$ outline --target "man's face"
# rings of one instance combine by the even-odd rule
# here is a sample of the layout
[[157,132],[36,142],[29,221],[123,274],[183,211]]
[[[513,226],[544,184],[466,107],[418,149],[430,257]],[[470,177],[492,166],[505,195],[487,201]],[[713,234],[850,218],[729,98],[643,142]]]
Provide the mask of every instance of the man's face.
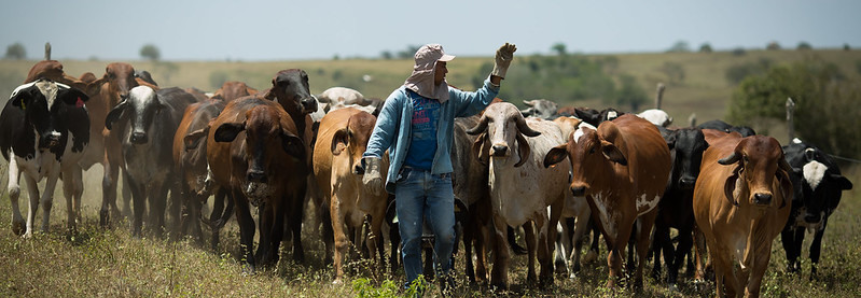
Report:
[[437,61],[435,64],[434,77],[434,81],[435,85],[439,85],[444,81],[446,73],[447,73],[447,68],[446,66],[447,62],[441,61]]

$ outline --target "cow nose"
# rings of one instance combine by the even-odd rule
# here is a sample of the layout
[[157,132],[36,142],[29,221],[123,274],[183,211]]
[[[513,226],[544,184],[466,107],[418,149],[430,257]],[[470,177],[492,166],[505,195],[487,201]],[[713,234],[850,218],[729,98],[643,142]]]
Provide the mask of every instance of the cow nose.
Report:
[[819,223],[821,218],[820,214],[816,213],[806,213],[805,217],[805,221],[809,223]]
[[362,175],[365,173],[364,168],[365,167],[362,167],[360,163],[358,163],[354,165],[354,174],[358,175]]
[[584,196],[586,189],[586,187],[584,186],[571,186],[570,188],[573,195],[573,196],[577,197],[581,197]]
[[684,189],[690,189],[694,186],[696,179],[692,177],[682,177],[679,182],[680,186]]
[[148,137],[146,133],[144,132],[133,132],[131,136],[131,142],[137,144],[142,144],[147,142],[148,141]]
[[313,99],[315,98],[309,97],[302,100],[301,100],[303,107],[307,113],[311,113],[316,111],[317,109],[317,101]]
[[506,156],[506,153],[508,149],[508,146],[504,145],[493,145],[492,148],[494,152],[493,151],[493,156]]
[[266,181],[266,175],[263,171],[259,170],[248,170],[247,175],[247,180],[251,182],[265,183]]
[[772,195],[770,194],[763,194],[759,193],[754,195],[754,203],[757,204],[768,204],[770,203],[772,199]]

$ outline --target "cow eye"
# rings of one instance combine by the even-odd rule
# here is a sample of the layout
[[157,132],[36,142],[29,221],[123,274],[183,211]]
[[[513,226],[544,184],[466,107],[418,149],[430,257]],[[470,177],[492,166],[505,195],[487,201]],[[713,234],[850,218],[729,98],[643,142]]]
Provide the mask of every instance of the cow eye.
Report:
[[589,154],[594,154],[596,150],[595,147],[591,147],[589,150]]

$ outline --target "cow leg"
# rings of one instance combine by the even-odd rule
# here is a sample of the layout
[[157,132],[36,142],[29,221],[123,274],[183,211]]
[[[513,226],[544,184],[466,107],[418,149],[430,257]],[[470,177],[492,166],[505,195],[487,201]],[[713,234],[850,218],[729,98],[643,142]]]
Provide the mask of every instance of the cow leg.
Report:
[[694,245],[695,251],[696,271],[695,278],[695,282],[700,283],[704,283],[706,280],[706,273],[707,265],[705,262],[707,255],[708,257],[707,246],[707,242],[703,233],[696,225],[694,225],[693,234]]
[[[821,245],[824,232],[828,222],[828,217],[826,216],[823,220],[822,227],[815,232],[814,237],[809,250],[809,256],[811,260],[810,278],[813,279],[817,278],[817,267],[819,262],[821,250]],[[798,251],[800,255],[800,248]],[[801,241],[798,242],[801,243]]]
[[612,224],[620,228],[615,236],[609,235],[605,228],[603,233],[607,243],[609,253],[607,259],[609,270],[609,276],[606,286],[611,289],[615,289],[616,283],[622,278],[623,274],[622,268],[625,249],[629,239],[633,226],[633,222],[625,222],[617,221]]
[[652,236],[652,241],[649,252],[653,254],[653,267],[651,273],[656,282],[660,282],[662,268],[661,261],[661,254],[663,250],[663,259],[669,268],[669,264],[672,260],[667,257],[669,256],[668,247],[672,249],[672,243],[669,236],[669,227],[664,222],[663,218],[660,220],[656,220],[655,227]]
[[334,242],[335,236],[333,226],[333,220],[332,212],[330,211],[333,200],[332,202],[331,198],[328,203],[321,203],[318,209],[319,210],[318,215],[322,221],[322,229],[321,233],[322,237],[325,247],[324,258],[323,262],[326,264],[330,264],[333,263]]
[[494,228],[494,238],[493,242],[494,250],[494,265],[491,274],[491,286],[504,290],[508,290],[508,265],[511,253],[509,247],[507,236],[507,232],[508,226],[498,214],[494,214],[492,221]]
[[[218,186],[215,190],[216,195],[214,199],[214,206],[209,219],[209,225],[212,233],[211,238],[211,249],[216,252],[220,241],[220,232],[233,214],[234,212],[234,198],[232,197],[232,193]],[[223,205],[225,201],[227,204],[226,209]]]
[[124,180],[129,187],[132,192],[134,207],[134,215],[132,219],[133,222],[132,227],[132,233],[133,237],[140,238],[142,230],[144,212],[146,208],[146,191],[143,185],[139,185],[132,179],[130,179],[127,174]]
[[[43,213],[41,229],[42,233],[47,233],[49,229],[50,217],[50,213],[52,209],[55,189],[60,175],[60,170],[55,168],[52,172],[49,173],[46,180],[45,189],[42,193],[40,201],[42,207]],[[70,185],[74,182],[69,181]]]
[[[129,207],[131,202],[130,201],[132,197],[130,188],[126,184],[124,179],[124,181],[121,189],[123,201],[123,208],[122,212],[125,217],[128,217],[132,214]],[[125,168],[120,168],[120,171],[125,172]],[[114,188],[116,194],[116,189],[117,185],[115,183]],[[116,199],[114,199],[113,203],[116,204]],[[122,177],[126,177],[125,175]]]
[[[263,233],[269,233],[268,240],[269,242],[264,253],[261,263],[273,267],[277,265],[280,255],[280,245],[283,239],[285,224],[284,225],[285,204],[276,201],[269,204],[266,209],[266,217],[260,221],[264,224],[265,230],[261,230],[261,237]],[[304,195],[301,197],[286,197],[281,202],[293,200],[299,200],[300,202],[304,200]]]
[[156,238],[162,238],[164,235],[166,225],[165,224],[165,216],[167,201],[167,195],[170,182],[162,181],[151,183],[152,191],[147,191],[149,202],[149,214],[150,222]]
[[26,238],[31,238],[33,234],[33,222],[37,212],[39,205],[39,199],[40,197],[37,182],[34,178],[27,174],[25,174],[24,177],[27,184],[28,191],[29,195],[29,205],[27,218],[26,223],[26,228],[23,237]]
[[289,219],[289,226],[292,232],[292,248],[293,260],[298,263],[304,263],[304,254],[303,245],[301,239],[301,233],[304,216],[304,198],[306,191],[304,184],[299,190],[292,194],[292,198],[288,201],[290,207],[285,209],[283,214],[287,214],[289,211],[288,221]]
[[63,171],[63,189],[67,204],[67,214],[68,218],[67,223],[68,230],[70,234],[76,233],[76,227],[77,223],[81,222],[81,199],[83,191],[82,170],[79,166],[74,165]]
[[798,241],[798,239],[803,239],[805,230],[803,228],[799,229],[793,228],[785,228],[781,233],[781,241],[785,251],[787,259],[787,272],[792,273],[797,273],[800,269],[800,265],[798,261],[802,241]]
[[[556,229],[559,223],[561,217],[565,199],[563,194],[550,206],[550,214],[549,218],[543,216],[539,217],[536,228],[539,236],[538,257],[541,264],[540,279],[539,286],[542,288],[553,284],[554,280],[553,259],[553,252],[554,246],[557,241],[557,236]],[[564,260],[564,247],[561,252]],[[570,241],[566,244],[570,245]],[[565,265],[567,270],[567,264],[563,264]]]
[[[745,297],[755,298],[760,296],[760,294],[762,279],[770,261],[771,253],[772,241],[765,241],[757,246],[755,252],[755,256],[752,266],[749,270],[745,270],[749,275],[744,276],[742,282],[747,282]],[[771,235],[773,239],[774,235]]]
[[26,230],[26,223],[20,211],[18,200],[20,196],[20,177],[21,171],[17,165],[17,158],[11,156],[8,171],[9,177],[7,183],[7,187],[11,204],[12,214],[12,230],[15,235],[22,235]]
[[597,261],[599,250],[599,238],[601,234],[598,226],[597,217],[591,217],[591,210],[590,212],[590,217],[594,220],[587,220],[589,226],[589,230],[592,232],[590,248],[589,250],[584,258],[584,262],[590,263]]
[[570,228],[567,224],[557,223],[555,231],[559,240],[555,242],[555,251],[554,264],[555,270],[557,274],[562,274],[569,275],[568,253],[568,249],[571,245],[571,239],[569,236],[569,232]]
[[342,210],[341,202],[342,198],[338,194],[334,193],[330,202],[331,226],[333,230],[334,240],[334,261],[335,277],[334,284],[341,284],[344,274],[343,265],[349,245],[344,224],[344,218],[345,214]]
[[[113,154],[106,152],[103,162],[104,173],[102,182],[103,198],[100,214],[100,225],[103,227],[109,227],[112,222],[117,222],[120,218],[119,216],[120,212],[116,202],[116,194],[120,170],[118,165],[122,161],[111,157]],[[124,176],[124,183],[131,183]],[[134,190],[130,189],[132,192],[132,196],[134,196]],[[118,143],[116,146],[120,146]],[[113,139],[109,137],[108,139]]]
[[678,273],[682,264],[684,263],[685,255],[691,252],[692,245],[693,247],[692,231],[691,225],[684,225],[684,227],[679,230],[679,237],[680,241],[674,254],[672,264],[668,268],[668,283],[672,285],[671,288],[678,283]]
[[472,257],[473,257],[473,240],[475,237],[475,230],[472,225],[473,225],[473,221],[468,214],[464,220],[464,224],[463,235],[462,239],[464,248],[464,258],[467,280],[472,284],[476,282],[474,265]]
[[252,253],[253,249],[253,243],[255,231],[255,224],[250,211],[250,207],[246,198],[240,191],[232,191],[231,195],[235,201],[235,211],[240,230],[240,255],[244,256],[246,263],[253,269],[255,265],[254,257]]
[[[641,216],[639,219],[641,225],[637,237],[637,244],[636,248],[638,257],[634,285],[635,290],[643,290],[643,271],[647,261],[646,256],[648,253],[648,248],[650,245],[650,236],[657,214],[658,209],[653,209],[653,210]],[[665,258],[671,260],[673,258]]]
[[573,268],[569,275],[569,279],[575,278],[577,272],[581,271],[581,260],[580,258],[584,240],[584,237],[589,230],[589,224],[591,220],[591,212],[587,207],[581,209],[581,212],[577,215],[573,238],[574,250],[571,254],[572,258]]
[[[370,219],[369,235],[366,241],[367,248],[370,253],[372,260],[376,267],[372,271],[375,280],[381,280],[385,266],[385,258],[382,239],[382,224],[384,220],[384,216],[372,216],[366,215],[366,218]],[[384,210],[380,210],[383,212],[376,212],[381,215],[384,214]]]
[[537,238],[535,230],[535,223],[532,221],[528,221],[522,225],[525,236],[526,243],[527,247],[527,283],[530,285],[535,285],[537,281],[537,277],[535,271],[535,261],[537,249]]

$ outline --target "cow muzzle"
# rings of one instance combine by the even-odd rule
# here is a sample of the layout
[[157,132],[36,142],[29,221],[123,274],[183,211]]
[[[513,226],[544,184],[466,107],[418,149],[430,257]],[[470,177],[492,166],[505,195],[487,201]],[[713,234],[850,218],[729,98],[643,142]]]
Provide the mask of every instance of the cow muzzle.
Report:
[[510,155],[509,145],[502,143],[504,144],[494,144],[490,149],[490,153],[489,151],[490,156],[497,157],[506,157]]
[[148,142],[148,135],[144,132],[138,131],[136,131],[131,134],[130,141],[135,144],[144,144]]
[[262,183],[266,183],[267,181],[267,176],[265,172],[261,170],[248,169],[247,174],[247,181],[252,182]]
[[574,197],[581,197],[585,196],[585,194],[588,188],[588,186],[580,184],[581,185],[576,185],[572,184],[570,187],[571,192]]
[[697,178],[688,176],[682,176],[679,181],[679,185],[682,189],[686,190],[690,190],[693,189]]
[[804,219],[808,224],[819,224],[822,218],[821,214],[815,213],[806,213]]
[[757,193],[755,194],[754,194],[752,202],[756,205],[767,205],[771,204],[773,198],[773,194],[761,193]]
[[312,113],[316,111],[317,111],[318,107],[317,106],[317,101],[312,97],[308,97],[301,100],[301,103],[306,114],[307,113]]

